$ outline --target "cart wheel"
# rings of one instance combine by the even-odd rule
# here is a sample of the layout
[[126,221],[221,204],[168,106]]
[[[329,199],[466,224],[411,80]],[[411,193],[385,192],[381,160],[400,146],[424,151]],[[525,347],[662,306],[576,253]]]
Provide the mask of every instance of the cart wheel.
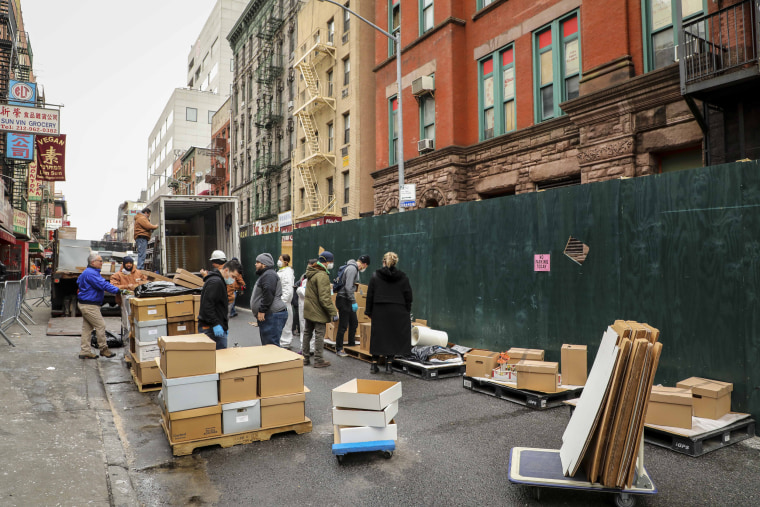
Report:
[[344,456],[342,455],[336,455],[337,460],[340,465],[341,463],[342,465]]
[[615,496],[615,505],[618,507],[634,507],[636,503],[636,499],[633,495],[626,493],[620,493]]
[[389,459],[392,458],[393,454],[393,451],[385,451],[384,450],[383,455],[385,459]]
[[533,489],[533,495],[536,501],[540,501],[541,493],[541,488],[536,487],[534,488]]

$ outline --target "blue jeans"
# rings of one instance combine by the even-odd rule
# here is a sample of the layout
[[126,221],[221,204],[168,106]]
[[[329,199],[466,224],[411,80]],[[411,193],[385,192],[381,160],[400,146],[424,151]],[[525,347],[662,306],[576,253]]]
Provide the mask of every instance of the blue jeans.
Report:
[[260,334],[261,344],[264,345],[272,344],[280,346],[280,338],[284,327],[288,318],[288,311],[282,311],[271,314],[265,314],[265,320],[258,323],[259,330]]
[[199,322],[198,325],[198,329],[199,333],[205,334],[212,340],[216,343],[216,350],[225,349],[227,348],[228,338],[228,333],[226,330],[221,338],[217,338],[214,334],[213,327],[204,325]]
[[138,256],[137,265],[137,269],[143,269],[145,260],[148,241],[148,239],[143,237],[139,237],[135,240]]

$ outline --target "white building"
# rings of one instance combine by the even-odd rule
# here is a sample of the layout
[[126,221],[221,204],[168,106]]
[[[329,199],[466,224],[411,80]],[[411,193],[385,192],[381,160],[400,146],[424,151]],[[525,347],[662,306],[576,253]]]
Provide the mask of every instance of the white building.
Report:
[[248,2],[244,0],[217,0],[210,15],[188,55],[187,88],[178,88],[174,90],[148,138],[147,168],[146,175],[147,203],[152,202],[157,196],[169,193],[167,182],[171,177],[173,163],[186,150],[192,146],[205,147],[210,143],[212,117],[229,96],[233,79],[232,65],[233,55],[226,36],[235,24]]

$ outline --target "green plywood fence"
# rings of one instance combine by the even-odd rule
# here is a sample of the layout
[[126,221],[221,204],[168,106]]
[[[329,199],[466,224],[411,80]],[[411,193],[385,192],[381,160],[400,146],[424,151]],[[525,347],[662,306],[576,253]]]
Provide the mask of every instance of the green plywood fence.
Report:
[[[618,180],[384,216],[297,230],[294,234],[294,256],[298,275],[308,257],[315,257],[320,246],[334,252],[337,265],[367,252],[373,263],[363,277],[365,284],[386,250],[400,254],[399,267],[409,275],[414,291],[413,315],[427,319],[430,326],[447,331],[452,342],[501,351],[513,346],[547,349],[547,360],[558,361],[562,343],[589,344],[589,363],[593,360],[604,329],[616,319],[638,320],[660,328],[664,347],[656,381],[668,386],[688,376],[700,376],[734,382],[733,409],[760,414],[760,340],[760,162],[747,162],[625,180]],[[249,251],[280,251],[278,234],[242,240],[247,279],[253,272]],[[571,234],[591,248],[582,266],[562,254]],[[551,254],[551,272],[534,272],[534,254]]]
[[241,261],[243,268],[243,275],[246,285],[246,290],[243,295],[237,297],[237,304],[248,309],[253,288],[257,277],[255,273],[255,260],[258,255],[262,253],[270,253],[273,257],[275,264],[281,252],[281,236],[279,232],[263,235],[246,237],[241,239]]

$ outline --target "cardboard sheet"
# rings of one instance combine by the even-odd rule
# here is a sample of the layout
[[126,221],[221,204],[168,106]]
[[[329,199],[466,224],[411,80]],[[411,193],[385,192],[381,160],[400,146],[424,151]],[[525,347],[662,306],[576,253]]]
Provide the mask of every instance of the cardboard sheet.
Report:
[[715,420],[697,417],[692,417],[692,430],[688,429],[650,424],[645,424],[645,426],[681,436],[691,437],[726,427],[743,419],[750,417],[750,414],[732,412],[723,416],[719,419]]
[[587,382],[576,409],[572,416],[562,437],[563,443],[560,450],[560,455],[564,475],[573,476],[578,469],[599,417],[603,402],[609,386],[619,350],[616,344],[619,335],[609,326],[604,334]]

